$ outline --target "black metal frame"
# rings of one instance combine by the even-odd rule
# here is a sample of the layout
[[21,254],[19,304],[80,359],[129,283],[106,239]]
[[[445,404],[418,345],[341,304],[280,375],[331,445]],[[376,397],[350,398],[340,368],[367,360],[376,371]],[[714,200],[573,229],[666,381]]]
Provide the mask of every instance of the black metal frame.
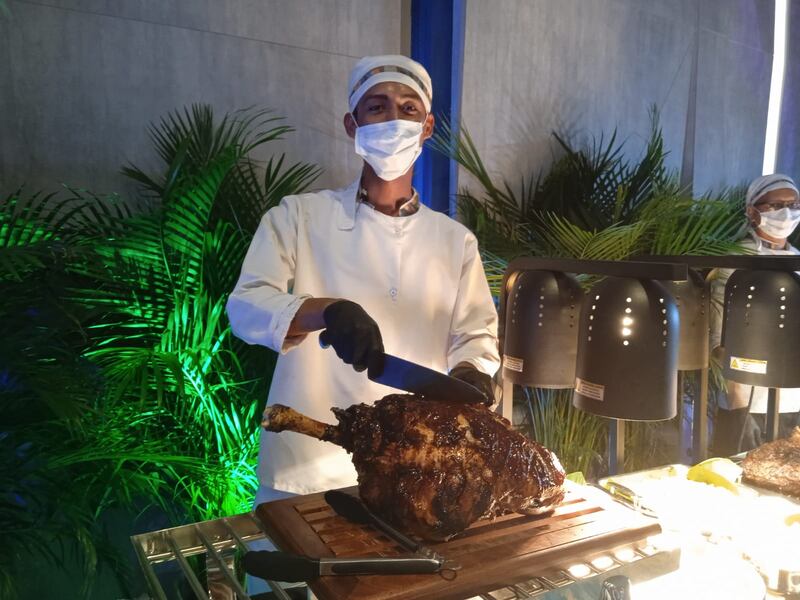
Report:
[[523,257],[512,260],[508,265],[504,274],[500,297],[499,318],[499,338],[501,355],[503,346],[505,322],[504,318],[510,279],[519,272],[528,270],[541,271],[550,271],[591,275],[600,275],[644,279],[683,281],[688,279],[688,269],[685,265],[660,261],[617,261],[576,259],[544,257]]
[[724,256],[662,255],[642,256],[632,257],[630,261],[653,263],[678,263],[694,269],[708,269],[719,268],[732,269],[755,270],[800,271],[800,256],[728,255]]
[[[771,256],[749,255],[723,256],[695,256],[689,255],[655,256],[637,256],[625,261],[591,260],[547,257],[521,257],[510,262],[504,274],[500,297],[498,334],[501,357],[503,352],[505,328],[505,310],[510,281],[518,272],[530,270],[657,280],[684,281],[688,279],[688,269],[727,269],[800,271],[800,256]],[[692,457],[695,462],[704,460],[707,454],[708,440],[707,428],[708,384],[709,368],[701,369],[700,394],[694,407],[692,430]],[[609,428],[609,474],[615,474],[621,469],[624,458],[624,421],[614,419]],[[777,438],[779,410],[779,391],[770,387],[768,397],[767,422],[767,441]],[[513,384],[502,377],[503,399],[503,415],[511,421],[513,401]],[[682,388],[677,391],[682,404]],[[706,277],[707,289],[711,281]]]
[[[725,256],[668,256],[634,257],[639,262],[678,262],[695,269],[725,269],[746,270],[800,271],[800,256],[777,256],[747,255]],[[692,454],[695,461],[705,460],[707,453],[707,412],[708,390],[708,369],[702,369],[701,374],[701,390],[698,404],[694,407],[693,422],[693,447]],[[771,442],[778,437],[779,408],[780,394],[778,389],[768,388],[766,440]],[[707,277],[706,284],[708,287],[710,282]]]
[[[510,262],[505,272],[502,285],[500,299],[499,338],[501,355],[504,345],[505,309],[510,281],[518,272],[529,270],[558,272],[654,280],[686,281],[688,277],[688,269],[685,264],[652,260],[644,261],[617,261],[538,257],[522,257]],[[624,462],[624,447],[625,429],[623,420],[612,419],[609,428],[609,474],[615,474],[621,470]],[[511,410],[513,403],[513,384],[503,377],[503,415],[511,421]]]

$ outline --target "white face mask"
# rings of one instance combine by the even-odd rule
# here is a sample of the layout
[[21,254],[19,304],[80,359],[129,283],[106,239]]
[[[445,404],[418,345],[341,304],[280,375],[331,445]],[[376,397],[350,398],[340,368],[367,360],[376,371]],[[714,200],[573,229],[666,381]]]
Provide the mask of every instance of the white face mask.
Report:
[[397,119],[389,121],[361,126],[357,126],[355,137],[355,152],[369,164],[380,178],[386,181],[391,181],[405,174],[411,167],[421,153],[422,147],[420,141],[424,122]]
[[787,207],[780,210],[760,213],[760,220],[759,229],[771,237],[780,239],[788,237],[800,223],[800,210],[796,209],[791,209]]

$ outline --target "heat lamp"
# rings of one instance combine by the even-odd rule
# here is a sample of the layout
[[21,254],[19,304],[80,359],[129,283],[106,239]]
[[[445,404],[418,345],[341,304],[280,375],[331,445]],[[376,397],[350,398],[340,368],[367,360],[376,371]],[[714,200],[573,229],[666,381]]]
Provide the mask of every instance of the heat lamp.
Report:
[[667,420],[674,417],[677,409],[676,395],[679,330],[679,316],[675,300],[661,283],[648,279],[609,277],[595,285],[590,291],[581,317],[573,405],[583,411],[613,419],[610,424],[609,453],[609,472],[614,475],[622,470],[624,459],[624,424],[626,420],[645,421]]
[[725,288],[722,345],[725,350],[723,368],[723,377],[737,383],[768,388],[767,430],[766,435],[768,441],[774,440],[778,435],[779,388],[800,388],[800,277],[794,272],[771,270],[737,270],[730,277]]
[[510,282],[505,317],[505,327],[503,377],[514,384],[549,389],[572,388],[574,384],[578,339],[578,324],[584,293],[576,279],[567,273],[550,271],[525,270],[518,273]]
[[[501,346],[503,350],[503,416],[510,419],[514,384],[557,387],[574,387],[573,404],[580,409],[612,419],[610,430],[610,466],[614,473],[624,458],[624,420],[652,420],[669,419],[675,415],[677,347],[679,332],[677,308],[670,294],[656,280],[687,280],[687,269],[684,265],[619,261],[601,261],[529,257],[512,261],[507,268],[501,299]],[[550,333],[565,348],[571,348],[574,333],[574,313],[579,303],[567,300],[578,295],[565,273],[609,276],[582,299],[574,363],[570,352],[554,353],[555,343],[536,336],[539,330]],[[553,322],[547,323],[547,299],[552,297]],[[547,368],[525,364],[528,360],[541,361]],[[570,383],[566,378],[571,371],[576,376]],[[547,373],[547,369],[556,371],[559,378]],[[526,272],[540,272],[532,277]],[[524,356],[522,364],[516,360]]]
[[[709,343],[710,289],[704,277],[694,269],[689,269],[687,281],[665,281],[661,283],[674,299],[679,315],[679,333],[677,370],[677,396],[678,418],[676,423],[678,440],[682,440],[682,435],[684,420],[684,376],[687,371],[700,371],[700,385],[695,387],[695,399],[706,390],[710,355]],[[704,432],[707,427],[707,415],[692,414],[692,426],[696,423],[697,427],[692,427],[693,442],[687,450],[682,443],[678,443],[678,461],[683,462],[698,453],[698,449],[706,443],[707,435],[699,436],[701,428]],[[693,408],[703,407],[707,406],[706,402],[695,402]]]

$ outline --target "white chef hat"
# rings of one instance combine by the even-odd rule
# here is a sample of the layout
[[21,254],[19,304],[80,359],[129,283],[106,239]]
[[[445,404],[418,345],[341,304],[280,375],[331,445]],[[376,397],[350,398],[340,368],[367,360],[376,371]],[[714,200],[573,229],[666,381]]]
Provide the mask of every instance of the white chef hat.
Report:
[[427,112],[431,111],[432,93],[432,84],[429,74],[421,64],[405,56],[399,55],[366,56],[357,62],[350,73],[348,85],[348,102],[350,112],[354,110],[358,102],[367,91],[376,84],[384,82],[393,82],[405,84],[415,91],[419,96],[423,103]]
[[746,197],[746,207],[752,206],[762,197],[768,192],[779,189],[790,189],[799,194],[797,185],[792,178],[787,175],[777,174],[764,175],[755,179],[748,187]]

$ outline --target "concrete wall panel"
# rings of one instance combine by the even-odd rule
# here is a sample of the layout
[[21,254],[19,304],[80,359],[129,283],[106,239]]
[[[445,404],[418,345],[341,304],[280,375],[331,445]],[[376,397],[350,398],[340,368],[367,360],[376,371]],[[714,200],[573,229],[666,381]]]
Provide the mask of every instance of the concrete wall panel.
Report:
[[669,166],[678,170],[682,163],[696,38],[698,46],[694,191],[738,183],[760,173],[771,68],[773,2],[760,0],[507,0],[500,2],[468,2],[462,115],[491,171],[515,179],[521,173],[546,169],[554,150],[550,131],[567,132],[577,142],[617,129],[631,156],[638,156],[649,130],[648,108],[655,103],[660,112]]
[[722,37],[733,43],[736,43],[772,54],[774,27],[774,1],[768,0],[704,0],[698,3],[699,13],[699,24],[701,31],[710,32]]
[[93,0],[53,0],[49,2],[9,1],[12,18],[0,22],[0,41],[5,63],[0,75],[0,132],[0,181],[4,190],[26,182],[32,189],[52,189],[61,182],[102,192],[130,190],[117,169],[127,162],[155,166],[154,155],[145,133],[146,126],[173,110],[195,103],[211,103],[218,113],[255,105],[270,108],[298,130],[285,141],[269,146],[268,151],[285,151],[289,159],[315,162],[326,170],[318,186],[338,186],[348,183],[361,166],[340,123],[346,109],[347,72],[361,54],[394,53],[401,51],[399,1],[343,0],[332,2],[273,0],[142,2],[121,2]]
[[387,43],[399,44],[400,2],[367,0],[165,0],[46,0],[36,3],[84,13],[91,13],[246,38],[295,47],[316,49],[325,52],[355,57],[373,52],[374,47]]
[[[693,33],[684,22],[691,10],[688,0],[674,0],[677,10],[667,11],[659,4],[617,0],[566,0],[559,2],[521,0],[502,3],[503,11],[493,2],[468,2],[462,117],[492,170],[514,177],[519,173],[542,170],[550,163],[554,147],[551,132],[567,133],[577,144],[617,128],[620,137],[628,140],[628,149],[633,155],[641,151],[650,127],[649,109],[654,103],[661,112],[661,122],[669,149],[682,149],[688,93]],[[680,152],[670,158],[671,167],[680,166]]]
[[772,54],[731,40],[721,35],[701,35],[698,75],[697,129],[695,159],[695,189],[699,191],[747,182],[761,174],[771,75]]
[[[26,181],[32,188],[52,188],[60,182],[106,192],[125,188],[117,169],[128,160],[145,165],[154,158],[144,129],[169,111],[197,101],[211,103],[219,113],[251,105],[271,107],[298,131],[269,150],[285,150],[290,159],[314,161],[326,169],[319,186],[343,186],[360,167],[341,126],[348,69],[360,55],[401,51],[404,3],[398,0],[166,0],[8,0],[12,18],[0,20],[0,49],[5,61],[0,71],[0,182],[5,190]],[[638,155],[649,130],[649,107],[658,105],[671,167],[681,166],[696,35],[699,40],[695,190],[745,181],[760,170],[771,64],[773,2],[763,0],[467,0],[462,115],[491,171],[512,178],[546,169],[555,149],[550,132],[560,131],[579,144],[617,128],[631,155]],[[797,77],[788,74],[781,156],[786,171],[800,168],[788,137],[800,118],[792,118]]]

